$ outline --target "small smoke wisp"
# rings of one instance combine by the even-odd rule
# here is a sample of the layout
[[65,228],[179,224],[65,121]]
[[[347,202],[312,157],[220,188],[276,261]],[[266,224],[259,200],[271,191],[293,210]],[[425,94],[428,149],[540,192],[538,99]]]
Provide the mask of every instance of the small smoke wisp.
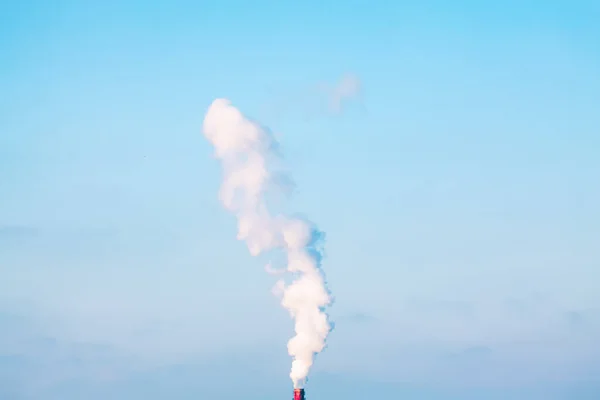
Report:
[[330,107],[334,112],[339,113],[344,109],[344,102],[351,100],[361,100],[363,91],[360,79],[355,74],[344,74],[336,85],[328,89],[329,95]]
[[255,256],[270,250],[281,250],[285,252],[287,263],[286,270],[293,279],[288,285],[282,280],[276,283],[276,291],[281,297],[281,304],[287,309],[294,320],[295,336],[288,341],[288,352],[293,359],[290,375],[295,388],[303,387],[316,354],[322,351],[331,328],[325,309],[332,302],[321,268],[321,254],[319,246],[323,235],[310,223],[302,219],[283,215],[272,215],[267,208],[267,195],[282,183],[291,181],[289,177],[285,177],[275,168],[281,160],[278,151],[278,143],[268,129],[247,118],[226,99],[215,99],[208,110],[203,123],[203,133],[214,147],[216,158],[221,162],[224,176],[219,196],[225,208],[236,215],[238,222],[238,240],[245,241],[251,255]]

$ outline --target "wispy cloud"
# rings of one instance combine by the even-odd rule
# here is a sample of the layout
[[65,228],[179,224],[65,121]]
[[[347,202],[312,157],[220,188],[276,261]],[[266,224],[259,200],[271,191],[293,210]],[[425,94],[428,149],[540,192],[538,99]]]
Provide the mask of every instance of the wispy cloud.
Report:
[[596,337],[600,337],[600,310],[596,309],[588,309],[584,310],[574,310],[564,313],[564,319],[569,327],[574,331],[584,333],[592,334]]
[[324,86],[328,95],[330,111],[331,110],[336,113],[340,113],[344,111],[344,106],[351,101],[363,102],[363,89],[361,80],[359,79],[357,75],[349,73],[342,76],[334,86],[330,87]]
[[[26,396],[34,398],[42,398],[41,393],[65,382],[76,380],[85,380],[91,382],[101,382],[129,372],[136,366],[130,357],[107,346],[90,343],[75,343],[54,337],[51,331],[44,327],[44,323],[37,318],[30,315],[22,315],[3,309],[0,312],[0,389],[0,398],[12,398],[16,399]],[[8,390],[12,394],[8,397],[1,397]]]
[[408,308],[414,311],[425,313],[441,314],[464,317],[473,317],[475,314],[475,305],[471,302],[466,301],[416,298],[410,298],[407,302]]
[[43,227],[32,225],[24,225],[0,224],[0,241],[17,240],[42,239],[63,239],[86,238],[113,238],[118,232],[115,228],[105,227]]
[[447,358],[454,360],[462,360],[466,361],[475,360],[483,360],[492,354],[493,350],[487,346],[480,345],[476,346],[471,346],[457,352],[452,352],[447,355]]
[[339,316],[335,317],[335,323],[337,324],[341,323],[342,324],[368,324],[377,321],[377,317],[372,314],[367,313],[363,312],[352,312],[354,313],[343,314]]
[[39,233],[39,230],[35,227],[19,225],[4,225],[0,224],[0,241],[4,240],[8,240],[28,238],[36,237]]
[[308,83],[300,87],[292,88],[283,86],[270,90],[270,100],[266,108],[277,116],[290,115],[304,119],[310,119],[318,116],[333,115],[340,115],[347,111],[352,104],[364,107],[364,85],[356,73],[344,73],[333,82],[325,82]]

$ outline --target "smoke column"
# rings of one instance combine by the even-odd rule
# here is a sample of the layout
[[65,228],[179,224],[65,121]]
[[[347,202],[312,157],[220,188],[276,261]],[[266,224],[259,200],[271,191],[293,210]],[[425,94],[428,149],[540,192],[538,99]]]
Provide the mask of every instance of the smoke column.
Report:
[[236,215],[238,222],[238,239],[246,242],[251,255],[256,256],[268,250],[279,249],[285,252],[287,260],[286,269],[294,279],[287,285],[281,280],[277,285],[281,293],[281,304],[287,309],[294,320],[295,334],[288,342],[288,352],[293,359],[290,376],[296,389],[303,386],[316,354],[323,350],[327,336],[331,329],[325,309],[332,302],[320,266],[321,255],[317,247],[321,234],[315,227],[305,220],[288,216],[270,214],[267,205],[267,194],[289,179],[274,168],[280,160],[277,142],[268,130],[246,117],[226,99],[215,99],[204,116],[203,133],[215,148],[215,155],[222,165],[224,176],[219,196],[224,207]]

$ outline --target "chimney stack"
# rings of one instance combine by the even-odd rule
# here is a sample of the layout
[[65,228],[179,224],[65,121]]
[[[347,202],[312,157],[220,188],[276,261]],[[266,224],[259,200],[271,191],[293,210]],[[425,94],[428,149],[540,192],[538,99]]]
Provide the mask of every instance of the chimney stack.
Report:
[[293,400],[305,400],[305,393],[304,389],[300,388],[296,388],[295,390],[294,388],[294,396]]

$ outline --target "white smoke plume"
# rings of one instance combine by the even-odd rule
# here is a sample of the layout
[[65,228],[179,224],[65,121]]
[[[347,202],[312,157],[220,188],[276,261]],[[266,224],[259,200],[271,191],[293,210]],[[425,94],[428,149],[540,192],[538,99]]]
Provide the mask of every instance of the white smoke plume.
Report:
[[[281,295],[281,303],[289,312],[294,320],[295,336],[288,341],[288,352],[293,359],[290,376],[295,387],[303,387],[316,353],[322,351],[331,328],[325,308],[332,302],[320,267],[321,255],[317,246],[322,235],[314,226],[302,219],[281,215],[272,215],[267,208],[267,194],[282,182],[282,176],[273,168],[279,160],[278,144],[269,131],[246,117],[226,99],[215,99],[204,116],[203,133],[215,148],[215,156],[222,164],[224,175],[219,197],[225,208],[235,214],[238,220],[238,239],[246,241],[250,253],[255,256],[269,250],[278,249],[283,250],[287,257],[287,270],[294,279],[288,286],[281,279],[273,291]],[[273,269],[268,265],[268,272]]]

